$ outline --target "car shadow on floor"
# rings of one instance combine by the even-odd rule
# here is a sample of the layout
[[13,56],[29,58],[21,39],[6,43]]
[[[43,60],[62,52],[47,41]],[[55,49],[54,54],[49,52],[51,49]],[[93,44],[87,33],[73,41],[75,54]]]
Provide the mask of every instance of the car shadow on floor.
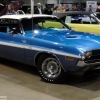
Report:
[[[83,74],[82,73],[78,73],[72,72],[68,75],[66,79],[62,84],[63,85],[68,85],[79,88],[88,89],[86,90],[96,91],[100,90],[100,70],[92,70],[94,71],[89,71]],[[5,67],[9,67],[15,69],[16,69],[23,72],[37,76],[38,76],[37,68],[36,67],[28,66],[30,65],[23,64],[16,62],[8,60],[1,58],[0,59],[0,64],[7,66]],[[39,80],[42,81],[44,80]]]
[[89,90],[96,91],[100,90],[100,69],[96,70],[88,71],[84,73],[78,73],[72,72],[74,73],[71,72],[66,79],[64,83],[65,84],[80,88],[86,89]]
[[28,66],[30,65],[20,63],[13,61],[1,58],[0,59],[0,64],[2,64],[6,66],[6,67],[10,67],[21,71],[27,73],[32,74],[38,76],[37,68],[32,66]]

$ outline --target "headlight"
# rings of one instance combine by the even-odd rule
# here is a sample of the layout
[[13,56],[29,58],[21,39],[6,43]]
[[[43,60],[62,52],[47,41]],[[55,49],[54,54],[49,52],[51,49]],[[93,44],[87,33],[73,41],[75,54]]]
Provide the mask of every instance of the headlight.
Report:
[[83,59],[81,60],[85,60],[85,56],[83,54],[81,58]]
[[85,52],[82,56],[82,60],[86,60],[84,59],[89,58],[92,56],[92,51],[89,51]]
[[92,54],[92,53],[93,52],[89,51],[85,53],[86,57],[90,58]]

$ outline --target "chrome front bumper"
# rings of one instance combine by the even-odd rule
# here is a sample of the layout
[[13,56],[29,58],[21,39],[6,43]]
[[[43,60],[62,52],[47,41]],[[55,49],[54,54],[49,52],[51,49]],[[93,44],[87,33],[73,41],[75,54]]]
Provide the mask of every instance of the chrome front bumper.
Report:
[[82,67],[87,66],[91,66],[100,65],[100,62],[90,63],[86,63],[83,61],[78,61],[77,66]]

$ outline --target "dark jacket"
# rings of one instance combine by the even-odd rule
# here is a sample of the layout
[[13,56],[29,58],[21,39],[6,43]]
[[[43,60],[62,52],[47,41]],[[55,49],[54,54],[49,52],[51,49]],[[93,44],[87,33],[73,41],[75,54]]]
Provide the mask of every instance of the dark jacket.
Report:
[[47,7],[44,9],[44,14],[52,15],[52,11],[51,8]]
[[[37,6],[34,10],[34,14],[40,14]],[[41,11],[43,15],[44,11],[41,7]]]
[[68,11],[69,11],[69,9],[69,8],[65,10]]
[[97,9],[96,12],[100,12],[100,9]]

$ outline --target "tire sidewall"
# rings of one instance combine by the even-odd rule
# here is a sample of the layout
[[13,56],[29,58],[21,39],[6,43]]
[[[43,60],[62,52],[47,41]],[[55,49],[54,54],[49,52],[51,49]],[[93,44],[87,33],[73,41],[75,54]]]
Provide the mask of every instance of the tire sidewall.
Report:
[[[42,63],[44,62],[44,60],[46,60],[47,58],[53,58],[56,59],[58,63],[60,64],[59,61],[56,58],[53,57],[50,57],[50,56],[45,56],[43,55],[43,56],[40,56],[39,60],[38,60],[38,66],[37,69],[38,69],[38,72],[40,76],[45,81],[50,83],[61,83],[66,78],[66,76],[67,75],[66,72],[62,69],[62,67],[61,67],[61,71],[60,74],[56,78],[49,78],[46,75],[44,75],[44,73],[42,72]],[[62,66],[60,65],[60,66]]]

